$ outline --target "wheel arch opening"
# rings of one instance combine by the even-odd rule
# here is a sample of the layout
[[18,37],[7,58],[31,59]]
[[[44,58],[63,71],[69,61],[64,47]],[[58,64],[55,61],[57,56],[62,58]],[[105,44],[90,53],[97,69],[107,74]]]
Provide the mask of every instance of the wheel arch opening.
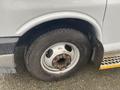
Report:
[[[19,65],[21,68],[21,64],[23,68],[24,67],[23,64],[24,66],[23,62],[24,64],[24,59],[25,51],[26,53],[25,47],[30,45],[33,41],[35,39],[41,35],[52,30],[54,30],[58,28],[69,28],[73,29],[78,30],[88,37],[88,38],[91,42],[92,44],[92,38],[95,38],[93,37],[100,39],[101,32],[100,34],[99,32],[94,25],[89,22],[85,20],[73,18],[63,18],[61,19],[57,19],[48,21],[41,24],[35,26],[29,30],[24,34],[21,36],[16,45],[15,52],[15,62],[18,68],[19,68]],[[21,55],[19,56],[16,54],[21,53],[22,53],[22,55]],[[19,60],[17,59],[20,58],[20,56],[23,58]],[[21,47],[23,48],[20,48]],[[21,52],[20,51],[21,49]]]
[[[30,38],[33,37],[37,37],[45,33],[55,29],[58,28],[69,28],[78,30],[84,34],[90,39],[90,36],[93,36],[97,38],[101,41],[101,34],[99,30],[96,30],[96,27],[88,21],[80,19],[72,18],[63,18],[61,19],[57,19],[48,21],[41,24],[39,24],[33,27],[22,35],[18,41],[17,45],[24,42],[24,41],[27,42],[25,41],[30,41]],[[28,38],[29,40],[26,39]]]

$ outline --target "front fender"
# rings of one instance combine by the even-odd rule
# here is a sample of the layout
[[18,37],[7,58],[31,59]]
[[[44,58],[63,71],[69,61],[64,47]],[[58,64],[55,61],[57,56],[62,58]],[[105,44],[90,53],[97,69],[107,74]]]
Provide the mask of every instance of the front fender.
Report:
[[72,18],[86,21],[90,23],[95,29],[96,35],[99,40],[102,41],[102,32],[101,28],[102,28],[97,21],[93,18],[87,15],[82,13],[74,12],[64,11],[66,12],[57,12],[44,15],[33,19],[27,23],[25,24],[20,28],[18,30],[16,33],[17,36],[22,36],[23,35],[32,28],[43,23],[54,20],[68,18]]

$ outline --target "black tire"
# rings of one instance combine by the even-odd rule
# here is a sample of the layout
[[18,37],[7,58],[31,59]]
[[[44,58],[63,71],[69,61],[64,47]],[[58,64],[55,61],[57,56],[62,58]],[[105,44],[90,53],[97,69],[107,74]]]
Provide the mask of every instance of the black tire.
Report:
[[[31,74],[39,79],[46,81],[52,81],[61,79],[67,77],[71,75],[75,72],[77,71],[83,66],[87,63],[90,58],[91,52],[91,46],[89,41],[85,35],[79,31],[71,29],[55,29],[57,30],[53,30],[42,35],[32,42],[32,43],[29,47],[25,57],[26,66],[28,70]],[[40,61],[40,59],[44,51],[50,46],[56,43],[58,43],[59,42],[69,42],[73,44],[78,48],[81,53],[80,54],[79,60],[75,67],[71,70],[64,74],[59,75],[47,73],[41,66]]]

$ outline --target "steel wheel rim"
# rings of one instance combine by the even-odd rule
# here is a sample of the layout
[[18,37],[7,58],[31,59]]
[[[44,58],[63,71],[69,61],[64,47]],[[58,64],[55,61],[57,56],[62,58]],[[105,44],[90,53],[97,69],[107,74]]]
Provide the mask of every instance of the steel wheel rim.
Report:
[[59,42],[61,43],[57,43],[47,48],[42,55],[40,59],[40,63],[42,68],[47,72],[53,74],[63,74],[69,71],[75,67],[78,62],[80,57],[80,53],[78,48],[74,44],[66,42]]

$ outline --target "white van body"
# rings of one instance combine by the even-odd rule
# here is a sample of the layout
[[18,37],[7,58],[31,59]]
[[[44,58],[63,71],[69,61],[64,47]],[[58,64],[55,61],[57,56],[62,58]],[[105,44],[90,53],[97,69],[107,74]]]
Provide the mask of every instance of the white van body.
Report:
[[[120,49],[120,38],[119,40],[120,34],[119,36],[120,30],[120,24],[119,26],[120,20],[120,11],[119,13],[120,7],[120,0],[73,0],[26,0],[0,0],[0,47],[2,44],[2,46],[0,50],[2,52],[0,56],[0,64],[1,68],[5,68],[5,67],[9,68],[15,68],[16,66],[14,59],[14,51],[8,52],[10,47],[9,46],[9,44],[15,43],[27,32],[32,28],[43,23],[54,20],[58,19],[67,18],[72,18],[84,20],[88,22],[92,25],[94,26],[96,35],[98,40],[101,41],[104,47],[104,51],[106,52],[118,50]],[[8,44],[7,45],[5,48],[8,48],[7,50],[2,48],[3,47],[4,47],[4,44]],[[13,71],[14,73],[14,70],[12,69]]]

